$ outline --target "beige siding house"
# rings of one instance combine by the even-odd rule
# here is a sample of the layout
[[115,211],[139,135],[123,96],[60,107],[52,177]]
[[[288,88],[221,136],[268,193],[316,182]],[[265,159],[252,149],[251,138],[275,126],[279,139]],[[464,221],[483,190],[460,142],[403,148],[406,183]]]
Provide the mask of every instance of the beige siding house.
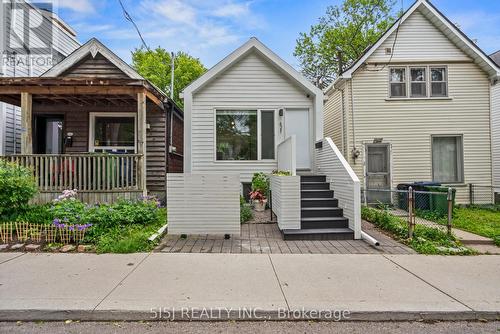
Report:
[[399,184],[421,181],[433,181],[456,187],[458,202],[467,202],[469,198],[468,184],[492,186],[492,154],[490,116],[495,101],[489,87],[500,74],[500,70],[486,55],[431,4],[427,1],[419,0],[356,62],[348,69],[326,90],[327,100],[325,104],[325,136],[331,137],[353,168],[365,189],[394,188]]

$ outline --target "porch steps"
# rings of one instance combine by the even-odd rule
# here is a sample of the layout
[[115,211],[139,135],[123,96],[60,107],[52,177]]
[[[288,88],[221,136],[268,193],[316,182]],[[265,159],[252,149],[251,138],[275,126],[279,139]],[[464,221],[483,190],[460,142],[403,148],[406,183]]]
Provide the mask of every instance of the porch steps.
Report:
[[284,240],[354,240],[354,232],[349,228],[348,219],[343,216],[343,209],[338,207],[338,200],[334,198],[334,191],[330,190],[330,185],[326,181],[326,177],[319,175],[301,175],[301,230],[291,230],[287,229],[282,231]]

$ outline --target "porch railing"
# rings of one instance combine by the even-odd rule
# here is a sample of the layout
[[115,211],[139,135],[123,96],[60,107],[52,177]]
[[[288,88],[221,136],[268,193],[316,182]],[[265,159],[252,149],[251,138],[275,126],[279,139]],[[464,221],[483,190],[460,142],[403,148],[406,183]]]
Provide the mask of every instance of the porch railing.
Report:
[[117,154],[113,155],[103,154],[73,154],[51,155],[39,154],[41,155],[13,155],[2,157],[3,159],[32,169],[40,192],[60,192],[66,189],[77,189],[82,192],[113,192],[120,191],[141,190],[143,185],[140,184],[139,165],[142,155],[134,154]]

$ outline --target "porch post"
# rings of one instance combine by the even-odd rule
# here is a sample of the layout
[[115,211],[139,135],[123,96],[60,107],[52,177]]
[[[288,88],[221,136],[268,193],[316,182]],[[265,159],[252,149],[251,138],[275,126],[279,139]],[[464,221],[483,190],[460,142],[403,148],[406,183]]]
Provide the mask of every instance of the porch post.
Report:
[[22,92],[21,95],[21,154],[32,154],[32,95],[26,92]]
[[137,152],[142,155],[140,162],[138,166],[138,171],[139,183],[143,191],[143,195],[147,195],[146,180],[146,96],[145,92],[137,93],[138,109],[138,115],[137,119],[138,123],[138,147]]

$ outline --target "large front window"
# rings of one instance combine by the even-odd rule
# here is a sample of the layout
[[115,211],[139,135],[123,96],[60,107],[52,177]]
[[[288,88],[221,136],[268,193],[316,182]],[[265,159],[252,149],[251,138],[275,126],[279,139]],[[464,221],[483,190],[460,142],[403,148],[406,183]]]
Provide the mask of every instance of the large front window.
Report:
[[216,160],[221,161],[251,161],[267,159],[274,159],[275,153],[274,110],[216,110]]
[[90,118],[90,141],[91,151],[97,152],[130,153],[135,152],[136,132],[135,117],[135,113],[92,113]]

